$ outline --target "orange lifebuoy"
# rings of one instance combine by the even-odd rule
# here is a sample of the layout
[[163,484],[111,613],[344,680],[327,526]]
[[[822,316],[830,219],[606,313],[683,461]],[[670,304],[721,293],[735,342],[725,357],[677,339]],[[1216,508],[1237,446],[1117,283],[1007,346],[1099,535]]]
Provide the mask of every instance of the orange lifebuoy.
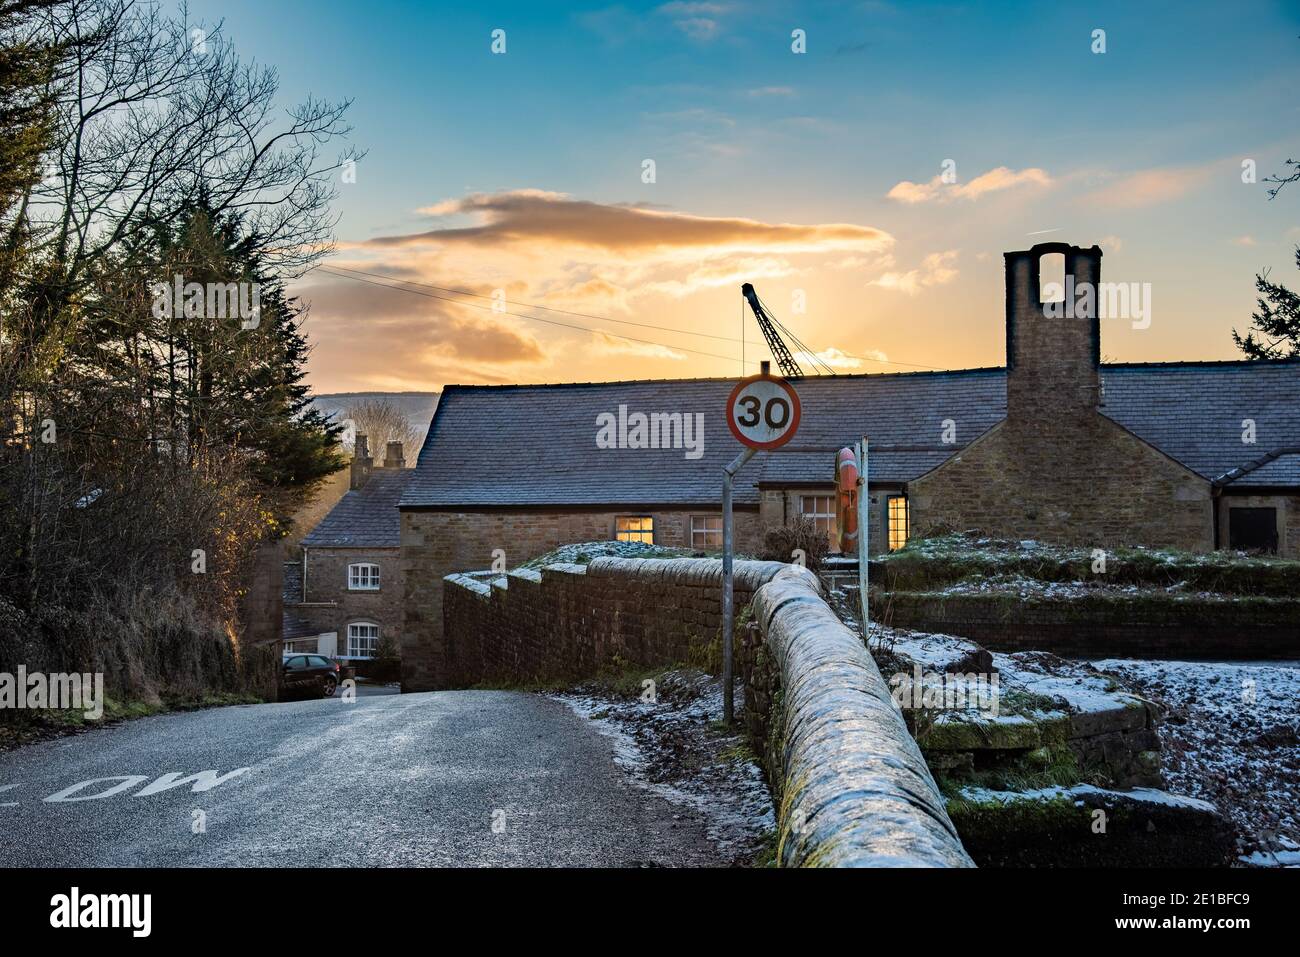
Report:
[[856,555],[858,548],[858,467],[854,450],[846,447],[838,453],[836,466],[837,506],[837,526],[841,554]]

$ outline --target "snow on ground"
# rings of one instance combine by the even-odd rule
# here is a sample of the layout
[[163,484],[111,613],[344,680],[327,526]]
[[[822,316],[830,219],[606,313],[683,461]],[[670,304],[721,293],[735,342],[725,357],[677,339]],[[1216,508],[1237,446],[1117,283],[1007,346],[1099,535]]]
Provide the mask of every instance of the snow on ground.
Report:
[[[711,839],[735,865],[750,865],[758,855],[775,823],[771,796],[757,762],[745,746],[739,723],[731,734],[721,730],[722,682],[694,669],[680,669],[657,677],[654,702],[623,696],[597,686],[586,686],[554,695],[614,741],[615,762],[639,784],[704,817]],[[736,682],[735,701],[738,713],[743,701],[743,687]]]
[[1230,596],[1203,591],[1190,591],[1183,582],[1164,587],[1151,585],[1140,587],[1134,584],[1118,585],[1102,580],[1064,581],[1045,581],[1012,574],[962,580],[938,589],[936,593],[948,595],[989,594],[1015,594],[1022,598],[1031,598],[1049,600],[1066,600],[1092,595],[1102,595],[1132,597],[1143,595],[1168,595],[1178,599],[1195,599],[1199,601],[1230,601]]
[[1259,866],[1300,866],[1300,662],[1232,663],[1111,659],[1092,663],[1099,669],[1113,674],[1136,691],[1168,710],[1160,729],[1164,771],[1169,790],[1209,800],[1231,817],[1239,832],[1239,853],[1243,863]]
[[592,560],[599,557],[639,558],[667,558],[688,557],[697,554],[688,549],[656,545],[644,542],[612,540],[567,544],[521,564],[521,568],[538,568],[551,564],[587,564]]
[[1083,806],[1087,800],[1117,794],[1121,794],[1132,801],[1168,807],[1176,807],[1208,812],[1214,812],[1215,806],[1209,802],[1150,788],[1134,788],[1122,791],[1115,791],[1101,788],[1088,784],[1078,784],[1067,787],[1055,786],[1019,791],[1001,791],[978,787],[965,787],[960,790],[961,797],[981,804],[996,801],[1002,804],[1010,804],[1018,801],[1066,798],[1073,800],[1076,806]]

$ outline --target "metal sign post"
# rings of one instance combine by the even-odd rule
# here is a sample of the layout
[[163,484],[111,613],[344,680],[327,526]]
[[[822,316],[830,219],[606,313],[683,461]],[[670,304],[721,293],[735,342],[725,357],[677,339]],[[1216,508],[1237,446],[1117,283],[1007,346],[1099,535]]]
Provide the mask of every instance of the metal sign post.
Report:
[[723,486],[723,554],[722,639],[723,721],[729,725],[733,720],[734,712],[733,640],[734,624],[733,572],[733,478],[740,468],[754,456],[756,449],[746,448],[724,469]]
[[722,491],[723,531],[722,636],[723,722],[730,725],[734,719],[733,635],[734,629],[733,563],[734,553],[733,502],[733,480],[736,473],[760,450],[771,450],[786,444],[794,435],[800,422],[801,406],[797,393],[787,381],[770,375],[768,362],[763,362],[761,374],[741,380],[730,394],[727,406],[727,421],[731,432],[746,448],[724,468]]

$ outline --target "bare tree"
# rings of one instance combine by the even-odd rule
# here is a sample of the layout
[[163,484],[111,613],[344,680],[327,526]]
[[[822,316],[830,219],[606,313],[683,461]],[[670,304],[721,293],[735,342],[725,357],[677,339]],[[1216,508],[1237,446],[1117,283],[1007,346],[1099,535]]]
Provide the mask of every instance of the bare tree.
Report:
[[339,169],[361,157],[351,148],[330,159],[322,157],[323,145],[351,131],[342,119],[349,104],[310,100],[279,115],[274,106],[279,81],[274,69],[241,63],[220,24],[190,23],[187,6],[171,17],[153,0],[67,0],[46,13],[51,42],[74,51],[51,82],[55,147],[47,177],[33,189],[24,210],[35,235],[44,241],[63,302],[74,295],[92,267],[111,252],[127,249],[155,222],[167,223],[202,199],[214,214],[240,212],[246,233],[258,236],[269,268],[283,276],[297,276],[328,253],[335,219],[329,212]]
[[[326,146],[349,131],[342,119],[347,105],[311,101],[285,112],[275,109],[278,80],[273,70],[239,62],[220,25],[193,24],[184,6],[173,16],[154,0],[33,0],[21,5],[24,20],[6,17],[17,0],[0,0],[0,26],[19,25],[0,36],[0,67],[29,41],[52,53],[15,75],[9,86],[28,92],[18,105],[40,104],[40,174],[13,177],[4,213],[4,247],[22,250],[0,286],[0,590],[35,603],[110,590],[114,583],[176,585],[193,594],[225,581],[215,602],[234,595],[235,579],[193,574],[185,556],[202,549],[214,568],[229,569],[261,538],[275,534],[276,511],[256,478],[267,468],[268,456],[250,453],[246,436],[261,425],[284,425],[281,418],[257,414],[261,395],[287,406],[296,380],[281,382],[269,364],[272,309],[256,332],[238,333],[238,320],[178,322],[156,318],[151,288],[177,271],[206,280],[257,279],[263,284],[299,274],[327,252],[335,220],[329,208],[341,166],[360,157],[353,150],[324,158]],[[230,243],[196,228],[189,243],[175,239],[200,211],[207,222],[230,221]],[[267,438],[285,448],[294,429]],[[185,402],[199,413],[177,424]],[[15,128],[35,122],[24,113],[14,117]],[[243,267],[256,260],[256,276]]]
[[1288,158],[1284,165],[1285,169],[1281,172],[1265,178],[1264,182],[1277,184],[1268,190],[1270,200],[1274,199],[1285,185],[1293,182],[1300,181],[1300,161]]
[[344,420],[352,423],[355,433],[366,434],[372,454],[377,457],[382,456],[389,441],[402,442],[406,462],[412,463],[418,450],[419,433],[404,412],[393,402],[387,399],[363,399],[347,407],[344,413]]

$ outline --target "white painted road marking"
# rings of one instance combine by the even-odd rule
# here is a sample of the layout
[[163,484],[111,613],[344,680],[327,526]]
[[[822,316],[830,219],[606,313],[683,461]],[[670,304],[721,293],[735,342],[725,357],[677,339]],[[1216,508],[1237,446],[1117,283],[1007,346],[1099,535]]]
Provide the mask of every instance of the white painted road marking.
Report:
[[[148,775],[119,775],[83,780],[43,799],[44,803],[69,803],[115,797],[149,780]],[[246,773],[252,767],[243,767],[224,774],[214,769],[204,770],[182,777],[185,772],[166,772],[134,794],[134,797],[147,797],[189,784],[191,793],[202,793]],[[117,782],[106,788],[95,793],[84,794],[79,793],[96,786],[110,783]],[[0,785],[0,792],[18,788],[18,784]],[[19,802],[2,802],[0,807],[17,807]]]

